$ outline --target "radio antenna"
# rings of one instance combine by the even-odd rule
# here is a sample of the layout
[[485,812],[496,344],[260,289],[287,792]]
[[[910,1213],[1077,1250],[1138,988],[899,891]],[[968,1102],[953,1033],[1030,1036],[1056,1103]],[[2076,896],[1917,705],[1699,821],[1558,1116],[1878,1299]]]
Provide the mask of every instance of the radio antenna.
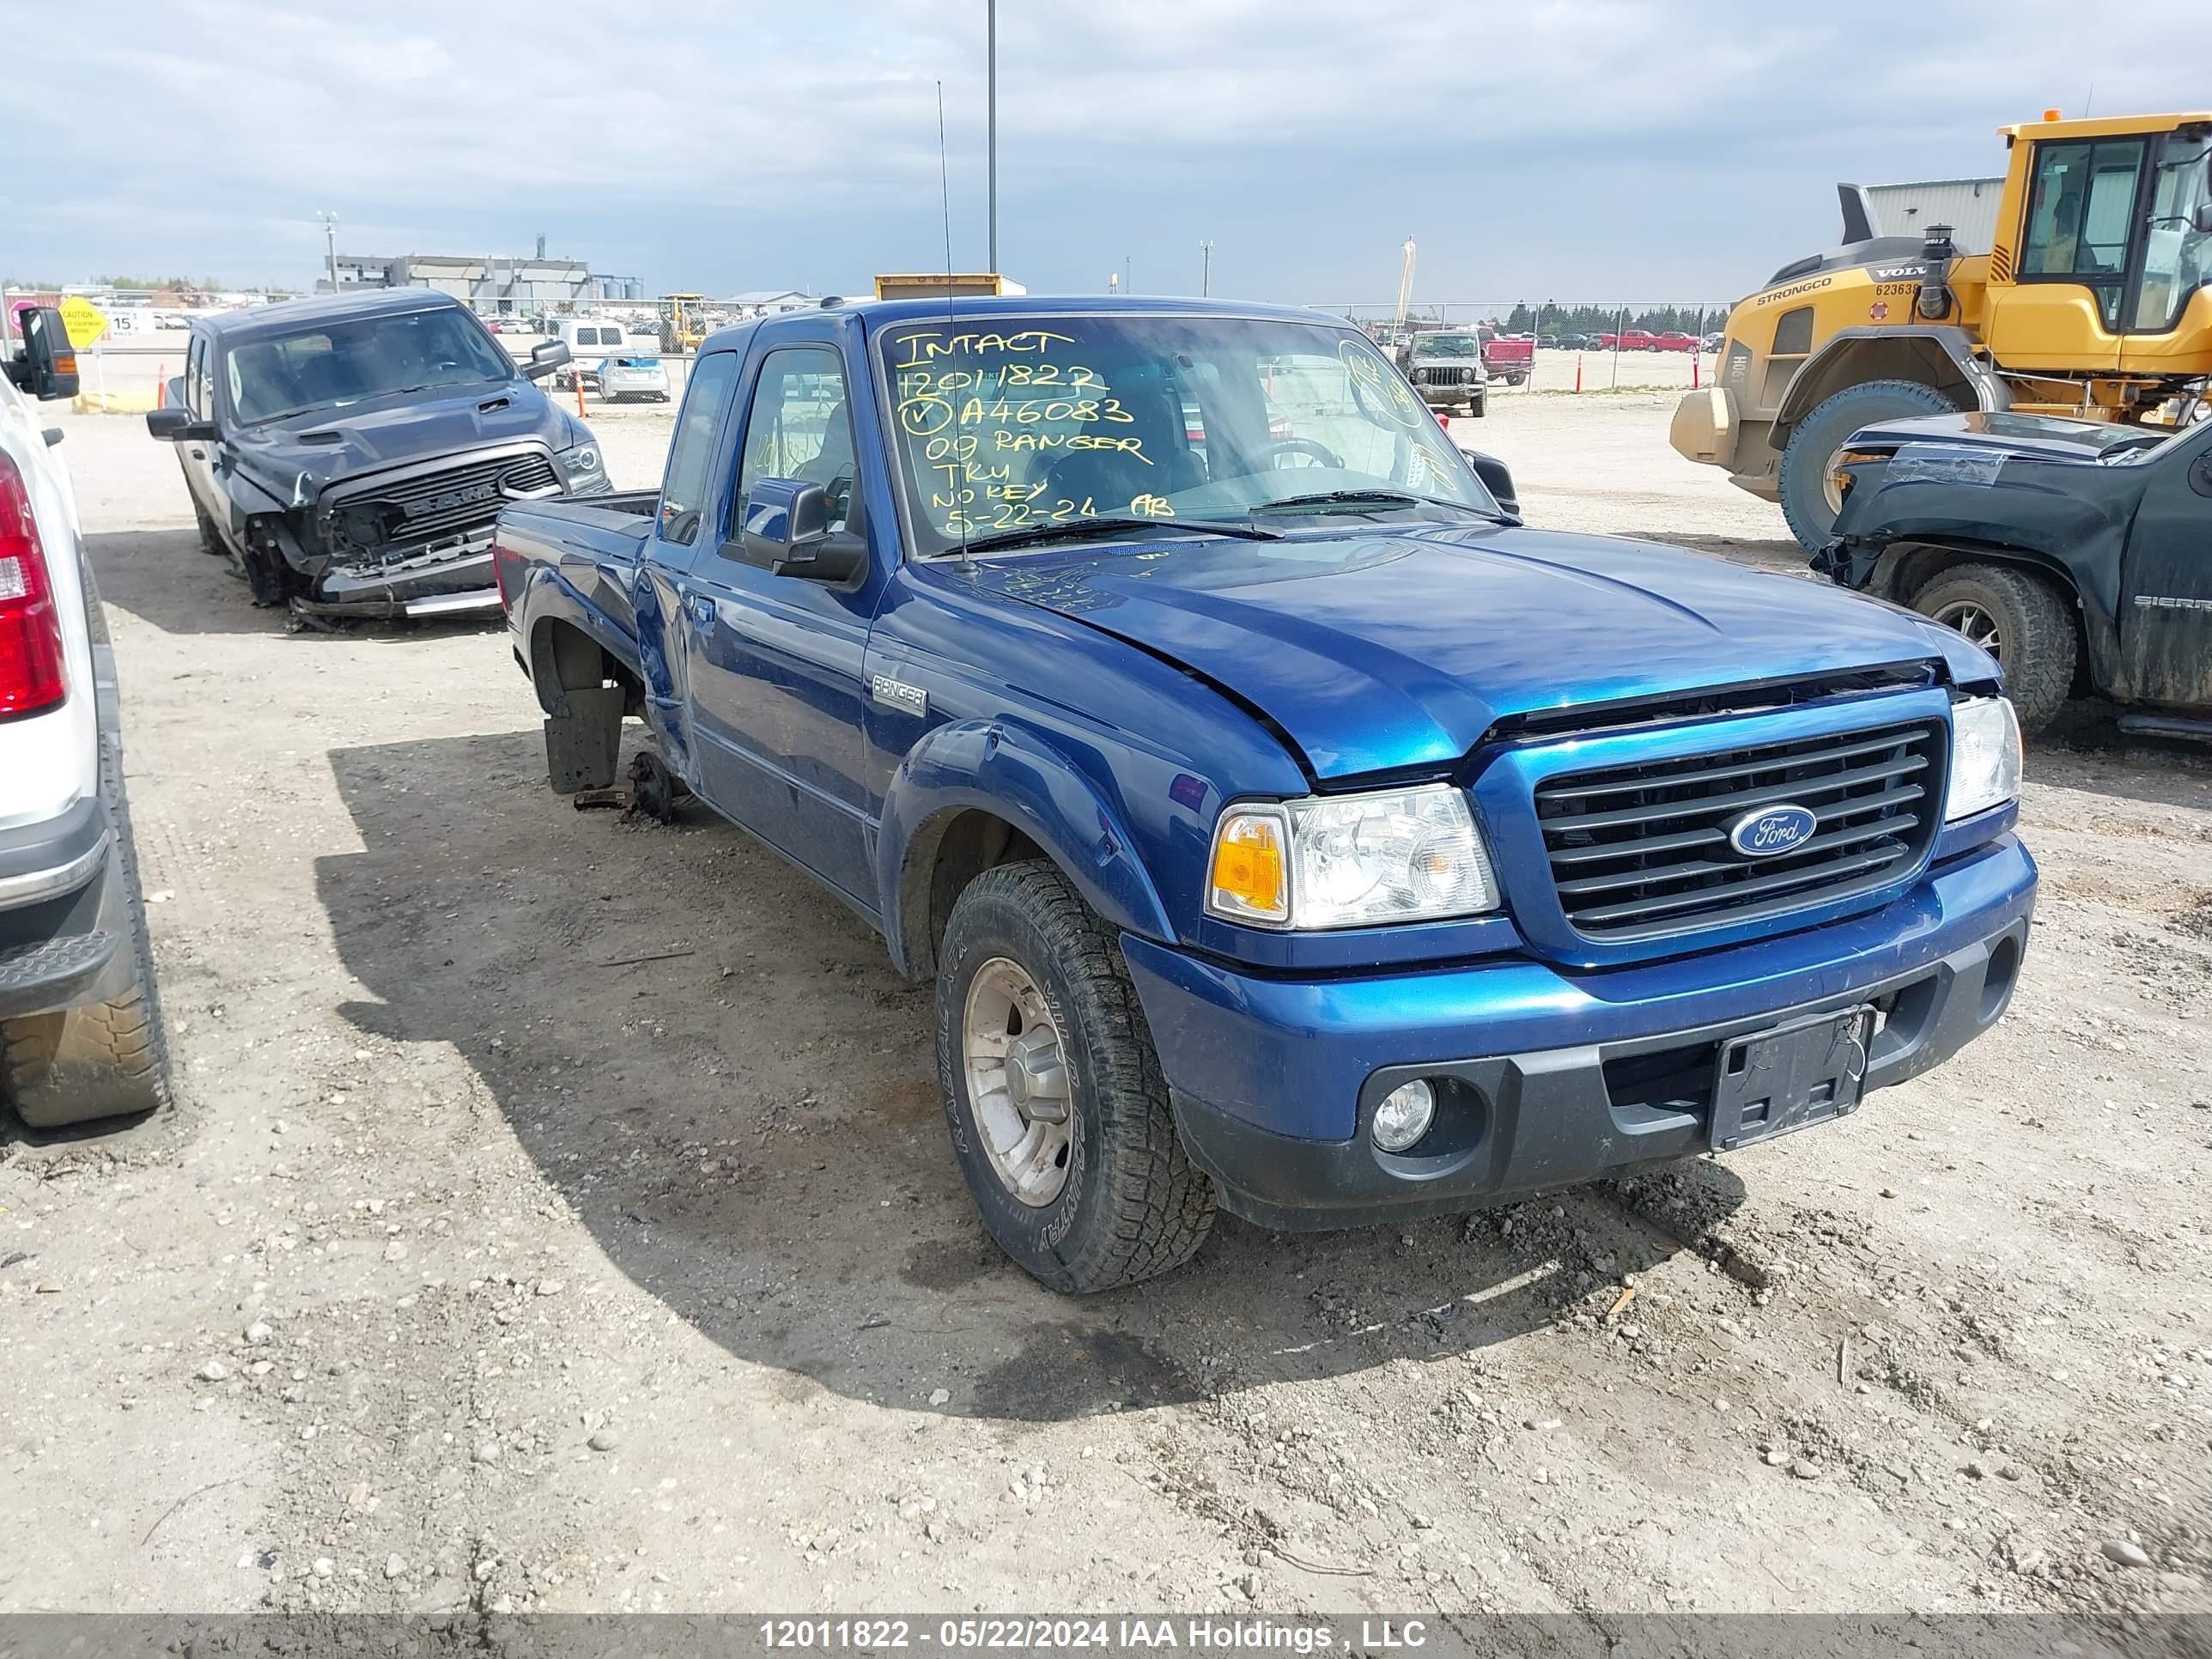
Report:
[[[936,82],[939,144],[941,206],[945,264],[948,331],[957,331],[957,313],[949,202],[949,180],[942,78]],[[956,448],[952,458],[960,469],[952,489],[960,530],[960,563],[963,574],[971,574],[973,568],[969,551],[969,515],[960,500],[967,483],[965,463],[959,461]]]

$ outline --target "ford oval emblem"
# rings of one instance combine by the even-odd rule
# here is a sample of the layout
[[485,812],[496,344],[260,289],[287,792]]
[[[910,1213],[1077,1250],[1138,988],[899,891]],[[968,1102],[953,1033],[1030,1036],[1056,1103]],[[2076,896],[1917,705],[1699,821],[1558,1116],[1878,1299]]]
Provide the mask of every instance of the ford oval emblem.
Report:
[[1737,853],[1752,859],[1773,856],[1797,850],[1812,839],[1818,829],[1818,818],[1808,808],[1791,803],[1780,803],[1748,810],[1730,820],[1726,827],[1729,843]]

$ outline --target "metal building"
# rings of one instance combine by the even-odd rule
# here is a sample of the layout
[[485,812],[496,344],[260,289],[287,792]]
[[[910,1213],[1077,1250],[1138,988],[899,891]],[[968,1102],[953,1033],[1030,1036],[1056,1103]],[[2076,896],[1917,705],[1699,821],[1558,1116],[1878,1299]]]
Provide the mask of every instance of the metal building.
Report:
[[[573,305],[586,297],[590,276],[585,262],[524,256],[450,256],[412,254],[393,258],[340,255],[336,256],[340,291],[358,288],[428,287],[454,296],[486,315],[534,315]],[[319,291],[329,291],[327,279],[317,285]]]
[[1988,253],[1993,245],[2002,180],[2002,177],[1958,179],[1867,186],[1878,234],[1919,237],[1929,224],[1947,223],[1953,227],[1953,241],[1961,254]]

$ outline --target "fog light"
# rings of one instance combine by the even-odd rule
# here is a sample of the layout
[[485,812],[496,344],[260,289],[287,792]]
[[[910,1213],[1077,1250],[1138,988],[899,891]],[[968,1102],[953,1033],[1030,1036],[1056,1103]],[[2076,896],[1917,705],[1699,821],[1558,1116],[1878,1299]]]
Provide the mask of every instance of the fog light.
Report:
[[1428,1130],[1433,1117],[1435,1100],[1433,1089],[1426,1080],[1417,1079],[1401,1085],[1384,1097],[1376,1109],[1370,1135],[1379,1150],[1400,1153],[1417,1143]]

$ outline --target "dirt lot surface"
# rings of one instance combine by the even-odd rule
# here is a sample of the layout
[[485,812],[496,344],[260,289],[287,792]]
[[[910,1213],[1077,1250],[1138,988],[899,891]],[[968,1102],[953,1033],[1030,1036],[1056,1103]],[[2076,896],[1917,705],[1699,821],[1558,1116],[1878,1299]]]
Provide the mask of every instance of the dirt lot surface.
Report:
[[[2033,755],[2025,828],[2046,874],[2036,942],[2009,1018],[1963,1057],[1832,1127],[1662,1177],[1414,1226],[1291,1238],[1224,1220],[1192,1268],[1132,1291],[1078,1303],[1046,1293],[1001,1260],[979,1231],[937,1113],[925,991],[899,981],[864,927],[765,849],[704,815],[668,830],[574,810],[546,792],[536,708],[495,628],[290,634],[196,549],[176,465],[132,419],[64,422],[121,665],[131,781],[184,1103],[124,1133],[53,1139],[0,1127],[1,1610],[611,1608],[2203,1609],[2212,1572],[2212,768],[2193,751],[2124,743],[2096,718]],[[1666,450],[1667,396],[1516,397],[1461,433],[1514,464],[1537,522],[1655,535],[1793,568],[1777,514]],[[650,482],[669,423],[663,411],[594,415],[623,484]]]

